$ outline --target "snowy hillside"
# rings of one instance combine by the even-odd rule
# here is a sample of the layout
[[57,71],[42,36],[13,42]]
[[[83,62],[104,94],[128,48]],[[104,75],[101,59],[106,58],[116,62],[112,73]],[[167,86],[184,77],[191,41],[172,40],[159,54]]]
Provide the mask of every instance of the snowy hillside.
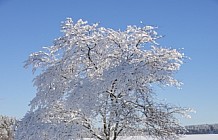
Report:
[[[199,135],[188,135],[181,138],[180,140],[218,140],[218,134],[203,134]],[[123,137],[118,140],[153,140],[152,138],[138,137],[127,137],[125,138]],[[88,138],[85,140],[95,140],[90,138]]]

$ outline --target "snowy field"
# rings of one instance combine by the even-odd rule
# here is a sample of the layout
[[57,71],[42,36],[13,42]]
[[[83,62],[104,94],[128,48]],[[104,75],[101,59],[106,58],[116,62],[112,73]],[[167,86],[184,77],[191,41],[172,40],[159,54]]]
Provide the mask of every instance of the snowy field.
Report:
[[209,134],[205,135],[207,134],[203,134],[201,135],[190,135],[186,136],[183,138],[180,139],[182,140],[218,140],[218,134]]
[[[204,134],[200,135],[188,135],[181,138],[180,140],[218,140],[218,134]],[[150,138],[150,139],[149,138],[141,137],[130,137],[132,138],[128,137],[130,138],[120,139],[120,140],[154,140]],[[156,138],[155,140],[157,140]]]
[[[180,140],[218,140],[218,134],[204,134],[200,135],[188,135],[181,138]],[[142,137],[132,137],[124,138],[124,137],[117,140],[154,140],[154,139]],[[92,139],[88,139],[90,138],[86,139],[87,140],[94,140]]]

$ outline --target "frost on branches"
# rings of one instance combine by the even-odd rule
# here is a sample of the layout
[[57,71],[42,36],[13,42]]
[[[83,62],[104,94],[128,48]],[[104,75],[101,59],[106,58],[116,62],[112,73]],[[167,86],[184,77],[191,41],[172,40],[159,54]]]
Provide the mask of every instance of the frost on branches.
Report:
[[129,135],[137,135],[150,136],[164,139],[177,138],[179,132],[184,130],[175,117],[176,114],[186,115],[187,109],[163,103],[156,99],[153,89],[154,86],[174,86],[178,87],[182,84],[174,78],[174,74],[178,71],[185,57],[184,55],[175,49],[163,48],[155,42],[161,37],[156,32],[154,27],[148,26],[142,27],[132,26],[128,26],[125,31],[116,31],[112,29],[101,27],[97,24],[89,25],[86,21],[80,20],[75,23],[69,17],[63,24],[62,28],[63,36],[55,40],[53,46],[48,47],[44,47],[42,51],[31,54],[26,62],[26,67],[31,65],[34,73],[38,68],[42,73],[35,77],[34,84],[37,88],[36,96],[30,103],[31,109],[22,120],[19,125],[16,135],[16,140],[41,140],[48,139],[57,140],[82,139],[86,137],[92,137],[101,140],[116,140],[118,136]]
[[11,117],[5,116],[0,115],[0,140],[13,140],[14,136],[14,130],[16,123],[16,119]]

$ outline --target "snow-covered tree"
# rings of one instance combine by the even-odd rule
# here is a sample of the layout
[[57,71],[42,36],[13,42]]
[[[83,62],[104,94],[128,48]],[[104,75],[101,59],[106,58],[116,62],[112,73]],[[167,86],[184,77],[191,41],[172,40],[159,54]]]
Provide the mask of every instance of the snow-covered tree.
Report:
[[151,136],[166,139],[178,137],[177,132],[183,130],[175,116],[176,114],[186,115],[187,109],[168,104],[157,99],[153,88],[159,86],[173,86],[180,87],[181,83],[174,78],[174,74],[178,71],[185,58],[184,54],[175,49],[161,47],[156,41],[160,37],[155,30],[155,27],[147,26],[142,27],[130,26],[124,31],[101,27],[97,24],[90,25],[82,20],[78,20],[75,24],[69,17],[62,25],[63,36],[55,40],[53,46],[46,47],[41,51],[31,54],[26,62],[26,67],[32,65],[34,73],[38,68],[41,72],[34,80],[34,84],[37,88],[36,96],[30,103],[31,109],[22,120],[19,125],[16,135],[16,139],[21,140],[35,140],[48,139],[57,140],[82,139],[85,137],[93,137],[99,140],[115,140],[122,135],[138,135]]
[[13,140],[14,136],[14,130],[16,122],[16,119],[11,117],[5,116],[0,115],[0,140]]

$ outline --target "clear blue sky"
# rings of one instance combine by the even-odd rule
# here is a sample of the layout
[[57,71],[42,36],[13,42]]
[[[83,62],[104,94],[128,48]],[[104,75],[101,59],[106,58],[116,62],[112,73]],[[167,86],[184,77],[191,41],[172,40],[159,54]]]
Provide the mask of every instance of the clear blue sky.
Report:
[[175,48],[185,48],[184,53],[192,59],[188,59],[176,76],[185,84],[180,91],[173,88],[169,88],[162,90],[156,89],[160,98],[166,98],[168,102],[183,106],[194,108],[198,112],[192,115],[192,119],[182,119],[182,124],[218,123],[218,0],[107,0],[31,0],[0,0],[0,93],[0,114],[22,118],[27,111],[29,102],[35,95],[35,89],[32,84],[33,76],[30,69],[27,70],[23,68],[23,61],[25,61],[30,53],[38,51],[44,46],[50,46],[55,38],[61,35],[60,31],[60,23],[66,19],[66,17],[70,17],[75,20],[82,19],[87,20],[91,23],[100,22],[101,26],[117,29],[124,29],[128,25],[140,25],[140,20],[146,25],[154,25],[159,27],[158,32],[162,35],[166,35],[158,42],[165,46]]

